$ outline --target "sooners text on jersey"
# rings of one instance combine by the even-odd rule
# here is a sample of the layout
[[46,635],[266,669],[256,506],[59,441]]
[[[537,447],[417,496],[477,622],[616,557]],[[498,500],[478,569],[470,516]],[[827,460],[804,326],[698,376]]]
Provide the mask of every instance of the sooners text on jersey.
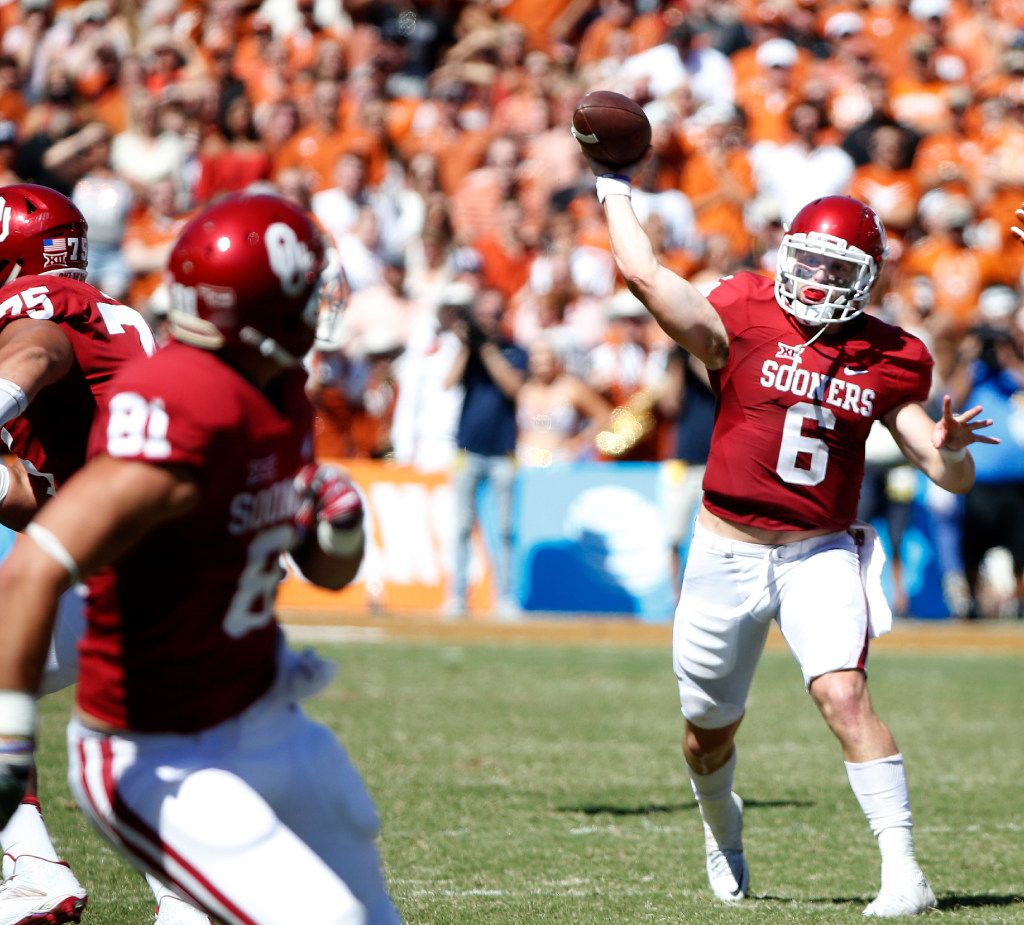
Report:
[[276,403],[211,353],[173,342],[148,360],[127,365],[113,381],[108,402],[100,409],[91,435],[90,456],[107,453],[114,457],[193,469],[201,491],[201,502],[191,513],[157,527],[115,565],[90,578],[86,633],[80,648],[78,703],[83,712],[115,727],[134,731],[190,733],[207,728],[244,709],[266,691],[274,679],[278,630],[273,611],[276,589],[283,574],[279,556],[296,542],[294,516],[298,503],[292,477],[311,456],[312,410],[304,392],[305,373],[295,368],[277,381],[281,391]]
[[57,488],[84,463],[90,426],[112,376],[124,363],[153,353],[154,337],[140,314],[129,307],[109,300],[102,292],[87,283],[61,276],[24,276],[0,289],[0,329],[22,318],[52,321],[59,325],[69,341],[74,357],[71,369],[61,380],[42,389],[31,403],[25,414],[7,425],[10,451],[24,460],[28,468],[48,477]]
[[708,297],[725,323],[730,339],[729,362],[710,376],[719,403],[704,484],[706,507],[723,518],[770,531],[845,529],[855,518],[863,472],[865,443],[872,423],[908,401],[924,401],[930,388],[932,360],[922,341],[868,314],[841,327],[835,339],[820,338],[803,348],[813,333],[777,304],[771,279],[748,272],[724,278]]

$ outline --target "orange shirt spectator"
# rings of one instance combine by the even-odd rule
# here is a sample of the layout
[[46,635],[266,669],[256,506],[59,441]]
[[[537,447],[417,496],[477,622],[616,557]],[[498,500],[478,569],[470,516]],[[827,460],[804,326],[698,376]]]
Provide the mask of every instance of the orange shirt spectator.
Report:
[[943,129],[949,124],[950,114],[948,98],[949,82],[940,76],[944,52],[926,37],[916,37],[911,44],[910,67],[892,77],[890,83],[891,110],[896,120],[923,135]]
[[864,23],[863,35],[873,44],[875,54],[887,74],[892,77],[905,68],[907,53],[912,37],[920,31],[918,25],[906,11],[906,5],[901,3],[879,3],[870,5],[860,13]]
[[624,32],[628,35],[629,55],[641,50],[635,47],[630,28],[635,17],[634,5],[623,0],[603,0],[599,3],[600,13],[585,27],[578,44],[575,66],[580,70],[609,56],[611,49],[610,39],[617,34]]
[[298,0],[297,8],[301,21],[284,38],[287,55],[289,74],[294,75],[306,70],[312,69],[317,61],[320,46],[327,42],[336,42],[341,38],[331,30],[324,29],[314,19],[314,0]]
[[985,151],[980,141],[970,129],[967,118],[969,97],[966,88],[961,88],[961,92],[951,99],[951,125],[948,129],[931,134],[922,139],[915,150],[912,166],[915,182],[920,190],[947,187],[976,196],[981,196],[985,167]]
[[511,0],[500,9],[502,17],[521,24],[525,28],[529,47],[533,49],[547,50],[553,42],[562,38],[557,27],[559,20],[571,5],[571,0]]
[[752,51],[756,64],[743,80],[737,80],[736,100],[747,116],[747,133],[752,143],[760,141],[783,142],[789,135],[788,115],[791,109],[803,95],[803,83],[807,76],[807,67],[802,63],[801,52],[789,39],[771,39]]
[[499,290],[508,301],[525,285],[530,275],[530,266],[534,255],[530,243],[524,239],[522,225],[522,208],[516,200],[507,200],[499,207],[497,228],[477,239],[473,245],[482,260],[482,275],[485,287]]
[[252,17],[249,24],[249,31],[239,39],[235,56],[235,72],[242,81],[246,83],[253,99],[257,99],[257,95],[252,93],[253,87],[266,67],[265,63],[269,56],[269,52],[273,39],[272,27],[270,21],[264,17],[258,15]]
[[163,281],[167,258],[179,232],[190,216],[178,212],[175,202],[176,194],[174,181],[166,177],[147,187],[148,203],[144,210],[134,212],[128,221],[122,245],[123,255],[134,276],[129,288],[128,303],[141,310]]
[[708,113],[705,138],[699,148],[692,153],[683,167],[681,188],[690,200],[696,214],[698,227],[702,235],[723,234],[727,236],[731,251],[738,256],[750,250],[750,236],[744,221],[744,206],[756,193],[752,166],[749,161],[744,135],[736,113],[724,111],[720,113]]
[[634,54],[660,44],[664,39],[667,31],[663,17],[658,13],[650,12],[637,15],[633,5],[622,0],[609,0],[601,4],[601,14],[586,26],[580,39],[576,59],[576,68],[580,69],[594,64],[606,58],[622,45],[616,33],[625,33],[628,49],[627,54]]
[[425,152],[430,154],[437,160],[441,186],[446,195],[452,196],[467,175],[483,162],[485,153],[493,135],[489,125],[466,130],[460,123],[460,114],[463,92],[457,85],[440,85],[431,97],[420,102],[409,122],[408,130],[398,142],[399,153],[408,162],[415,154]]
[[973,206],[968,198],[960,196],[946,196],[938,200],[933,231],[912,245],[907,251],[899,267],[901,277],[925,276],[931,280],[934,296],[934,311],[938,315],[947,317],[959,330],[966,330],[972,320],[980,293],[989,285],[1007,282],[1008,269],[998,250],[986,250],[969,245],[965,239],[965,231],[973,220]]
[[0,119],[9,120],[20,124],[27,113],[29,108],[19,87],[20,85],[17,63],[14,58],[5,55],[0,58]]
[[511,138],[499,137],[490,143],[485,165],[469,173],[463,178],[451,200],[451,216],[457,239],[462,243],[472,244],[481,237],[493,233],[500,228],[499,209],[502,203],[515,194],[516,175],[519,165],[518,145]]
[[340,156],[346,152],[346,140],[338,119],[340,100],[340,89],[334,81],[322,80],[315,85],[313,93],[313,122],[294,135],[274,156],[273,170],[274,176],[289,168],[301,167],[309,171],[313,178],[313,187],[316,191],[330,186],[334,168]]
[[892,126],[882,126],[874,130],[869,147],[873,161],[856,169],[851,182],[849,194],[872,207],[878,214],[887,229],[900,235],[908,230],[915,220],[919,193],[912,171],[904,166],[906,159],[906,140],[899,128]]
[[[741,94],[746,98],[753,99],[757,86],[763,86],[769,70],[778,66],[785,66],[790,68],[794,80],[800,85],[810,74],[812,58],[806,50],[793,45],[789,39],[780,34],[737,51],[729,58],[733,65],[737,100]],[[778,50],[786,46],[779,45],[780,40],[792,47],[792,54],[788,49],[785,55],[785,65],[781,65],[777,62],[784,56]]]
[[375,97],[363,101],[346,121],[342,122],[343,128],[337,143],[337,157],[349,153],[359,156],[366,165],[367,181],[371,186],[376,186],[384,179],[388,162],[387,113],[386,102]]

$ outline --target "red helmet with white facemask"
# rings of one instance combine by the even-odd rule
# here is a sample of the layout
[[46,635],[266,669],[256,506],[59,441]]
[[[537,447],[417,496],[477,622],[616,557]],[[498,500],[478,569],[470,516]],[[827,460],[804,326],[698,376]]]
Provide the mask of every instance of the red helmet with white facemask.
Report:
[[86,220],[76,205],[63,194],[44,186],[25,183],[0,187],[0,286],[26,275],[62,275],[85,280],[88,254]]
[[884,228],[877,214],[865,204],[846,196],[828,196],[813,201],[800,210],[789,225],[778,250],[775,293],[780,305],[807,324],[816,325],[848,322],[864,312],[888,250]]
[[170,331],[175,339],[210,350],[241,345],[251,347],[283,366],[296,365],[313,344],[321,306],[323,275],[326,264],[324,238],[306,211],[280,196],[238,194],[221,199],[198,214],[183,228],[168,260],[168,284],[171,298]]

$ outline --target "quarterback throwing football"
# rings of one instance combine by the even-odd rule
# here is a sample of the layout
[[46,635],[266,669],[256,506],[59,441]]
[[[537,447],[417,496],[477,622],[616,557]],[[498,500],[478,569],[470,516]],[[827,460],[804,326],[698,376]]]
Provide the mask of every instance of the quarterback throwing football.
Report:
[[880,917],[916,914],[936,905],[935,897],[916,860],[904,760],[890,732],[872,708],[865,675],[869,640],[889,630],[892,618],[879,584],[881,554],[871,528],[854,523],[869,429],[876,419],[888,426],[907,459],[941,487],[962,494],[973,485],[972,441],[997,442],[977,432],[992,422],[979,419],[980,406],[956,415],[945,397],[940,421],[933,421],[922,406],[931,382],[932,359],[917,338],[864,312],[886,254],[886,235],[877,214],[857,200],[834,195],[809,202],[794,218],[779,247],[776,280],[746,272],[723,278],[707,297],[658,261],[632,209],[630,179],[637,167],[609,174],[593,163],[617,266],[631,289],[668,334],[707,365],[718,406],[704,483],[704,496],[688,558],[674,626],[673,655],[685,725],[683,753],[703,820],[710,887],[719,899],[736,903],[748,894],[750,876],[742,848],[743,801],[732,791],[736,759],[734,740],[771,621],[776,621],[802,670],[806,687],[842,748],[850,783],[881,850],[881,890],[863,914]]

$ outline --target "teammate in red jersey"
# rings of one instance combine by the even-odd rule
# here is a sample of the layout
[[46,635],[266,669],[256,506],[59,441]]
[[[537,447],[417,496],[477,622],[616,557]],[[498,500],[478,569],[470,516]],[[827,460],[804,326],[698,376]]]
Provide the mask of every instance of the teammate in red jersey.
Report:
[[[84,463],[90,426],[112,376],[123,363],[153,352],[153,336],[139,314],[84,282],[87,264],[87,225],[81,213],[68,198],[48,188],[27,183],[0,187],[0,432],[6,456],[0,467],[0,524],[21,530],[47,497]],[[77,922],[86,901],[85,890],[57,854],[42,820],[34,784],[2,832],[4,882],[0,886],[0,925],[20,925],[28,921]],[[83,628],[81,596],[70,590],[62,600],[40,693],[58,690],[75,682],[76,646]]]
[[[207,208],[184,228],[170,256],[173,342],[153,357],[123,367],[111,384],[92,431],[89,461],[29,526],[0,571],[0,596],[12,603],[5,616],[6,644],[0,658],[0,732],[30,748],[33,691],[54,601],[79,574],[88,578],[87,629],[81,648],[76,716],[69,727],[69,780],[81,808],[116,848],[137,865],[231,925],[293,925],[297,922],[390,924],[400,921],[386,890],[375,846],[377,819],[372,801],[340,743],[296,705],[330,680],[329,665],[286,649],[272,609],[287,550],[309,580],[338,589],[355,576],[363,551],[361,498],[343,473],[311,462],[312,420],[300,359],[313,344],[324,258],[322,239],[305,212],[277,196],[235,196]],[[17,788],[10,761],[0,765],[0,792]]]
[[630,204],[630,169],[613,175],[594,163],[617,266],[633,292],[672,338],[707,364],[718,405],[704,485],[705,495],[691,544],[675,621],[673,651],[685,724],[683,753],[704,824],[709,883],[718,899],[736,903],[749,893],[749,875],[742,844],[743,803],[733,791],[736,751],[734,740],[771,621],[776,620],[803,673],[806,687],[841,746],[851,785],[881,850],[881,890],[863,913],[880,917],[916,914],[936,905],[934,895],[915,858],[904,760],[889,730],[873,710],[866,685],[868,640],[890,629],[891,615],[880,588],[881,551],[870,527],[854,524],[869,427],[877,418],[887,425],[909,461],[941,487],[962,494],[973,485],[973,462],[967,447],[974,441],[996,442],[976,432],[992,423],[979,418],[980,406],[954,415],[947,396],[940,421],[934,422],[921,405],[929,390],[932,361],[924,345],[906,332],[863,313],[886,254],[885,231],[873,210],[851,198],[832,196],[810,202],[795,216],[779,248],[775,281],[747,272],[724,278],[707,297],[658,262]]

